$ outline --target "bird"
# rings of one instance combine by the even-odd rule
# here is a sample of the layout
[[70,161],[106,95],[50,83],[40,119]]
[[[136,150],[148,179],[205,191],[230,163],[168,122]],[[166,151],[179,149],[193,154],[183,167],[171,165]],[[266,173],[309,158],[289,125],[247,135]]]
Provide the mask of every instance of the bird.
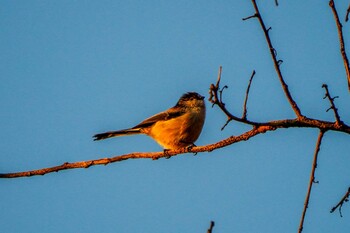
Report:
[[202,130],[205,120],[206,110],[204,98],[205,97],[195,92],[188,92],[183,94],[174,106],[164,111],[154,115],[146,119],[132,128],[114,131],[109,131],[104,133],[100,133],[93,136],[94,141],[101,140],[109,138],[129,135],[144,134],[150,137],[166,150],[173,150],[187,147],[191,148],[196,145],[194,143],[198,138]]

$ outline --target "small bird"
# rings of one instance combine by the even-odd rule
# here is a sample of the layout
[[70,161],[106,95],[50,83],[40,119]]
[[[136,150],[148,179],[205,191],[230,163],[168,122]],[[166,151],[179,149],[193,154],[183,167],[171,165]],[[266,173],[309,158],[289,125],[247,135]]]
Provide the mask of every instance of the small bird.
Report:
[[198,138],[202,130],[204,124],[206,111],[204,97],[195,92],[188,92],[179,99],[175,106],[165,111],[159,113],[146,119],[134,127],[127,129],[115,131],[111,131],[94,135],[94,140],[101,140],[113,137],[140,134],[146,134],[152,138],[166,150],[175,149],[194,146],[194,143]]

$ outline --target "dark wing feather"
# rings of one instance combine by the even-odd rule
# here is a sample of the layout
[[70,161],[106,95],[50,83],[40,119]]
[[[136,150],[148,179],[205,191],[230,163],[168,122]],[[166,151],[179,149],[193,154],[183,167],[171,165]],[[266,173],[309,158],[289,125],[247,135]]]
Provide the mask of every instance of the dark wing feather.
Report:
[[132,129],[148,127],[154,124],[159,121],[163,121],[172,119],[173,118],[178,117],[184,114],[185,113],[184,111],[180,111],[180,109],[178,108],[173,107],[168,110],[157,114],[146,119],[134,127]]

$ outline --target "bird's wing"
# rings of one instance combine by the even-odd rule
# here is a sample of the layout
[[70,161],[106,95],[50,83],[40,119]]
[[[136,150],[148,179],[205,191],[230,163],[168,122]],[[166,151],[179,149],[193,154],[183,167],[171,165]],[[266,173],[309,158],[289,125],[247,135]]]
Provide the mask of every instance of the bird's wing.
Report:
[[163,121],[172,119],[173,118],[178,117],[184,114],[186,112],[179,110],[181,109],[177,108],[174,107],[169,109],[168,110],[157,114],[146,119],[134,127],[132,128],[134,129],[138,128],[142,128],[150,126],[154,124],[159,121]]

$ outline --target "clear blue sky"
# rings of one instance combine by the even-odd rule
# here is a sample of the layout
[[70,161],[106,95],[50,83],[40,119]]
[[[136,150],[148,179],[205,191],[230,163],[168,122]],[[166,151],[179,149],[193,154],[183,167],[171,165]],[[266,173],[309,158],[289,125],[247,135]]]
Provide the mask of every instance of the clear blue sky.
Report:
[[[257,20],[253,19],[242,22],[242,18],[252,15],[254,11],[250,1],[66,1],[29,1],[3,0],[0,9],[0,109],[1,116],[0,173],[37,169],[77,161],[102,158],[138,151],[161,151],[160,147],[147,136],[125,137],[96,142],[92,141],[92,135],[105,131],[130,127],[147,117],[174,105],[183,92],[195,91],[207,96],[210,84],[215,82],[219,66],[223,66],[222,84],[230,86],[224,93],[224,101],[233,113],[241,115],[246,85],[253,69],[257,72],[252,85],[248,106],[248,117],[253,120],[264,121],[295,117],[284,96],[273,67],[264,37]],[[206,232],[211,219],[217,222],[213,232],[257,233],[262,232],[296,232],[302,211],[318,131],[314,129],[289,129],[266,133],[244,142],[209,153],[179,155],[170,159],[150,160],[130,160],[105,166],[59,172],[39,177],[0,180],[1,195],[0,232],[107,232]],[[282,71],[293,95],[305,115],[331,121],[335,120],[332,112],[324,112],[330,106],[320,85],[327,82],[332,95],[339,95],[336,104],[343,120],[350,124],[350,100],[334,20],[327,1],[280,1],[279,8],[271,1],[257,1],[267,25],[272,27],[271,36],[279,57],[283,60]],[[314,186],[305,223],[305,232],[347,232],[350,228],[350,204],[343,205],[343,218],[328,212],[350,186],[350,141],[348,135],[330,132],[325,135],[321,148],[316,178],[320,183]],[[226,119],[219,110],[208,103],[206,123],[197,145],[214,143],[231,135],[238,135],[250,128],[233,121],[224,131],[219,131]],[[348,1],[335,1],[343,22]],[[350,55],[350,23],[344,25],[345,42]]]

